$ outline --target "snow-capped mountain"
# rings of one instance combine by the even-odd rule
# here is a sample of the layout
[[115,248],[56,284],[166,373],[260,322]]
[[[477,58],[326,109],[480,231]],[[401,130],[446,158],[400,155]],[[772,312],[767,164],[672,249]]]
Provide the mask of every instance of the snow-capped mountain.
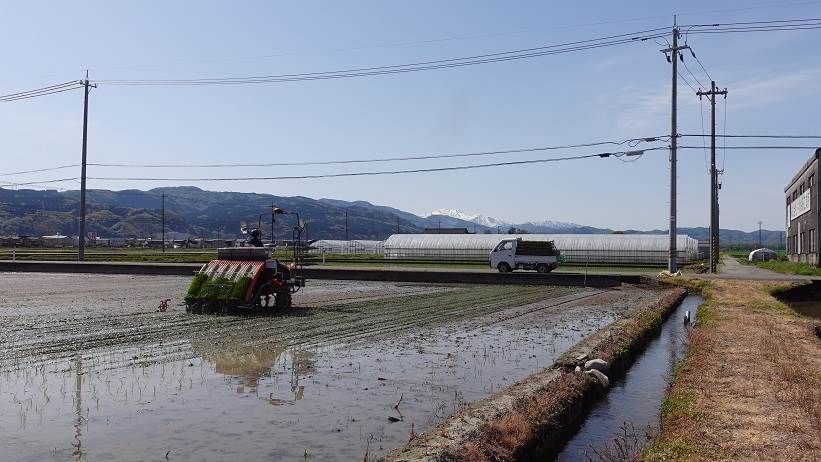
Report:
[[549,220],[539,221],[533,221],[519,224],[509,222],[496,218],[480,214],[469,213],[456,209],[443,208],[435,210],[424,217],[429,218],[436,216],[445,216],[465,221],[475,223],[490,228],[512,226],[534,232],[560,232],[566,230],[576,230],[587,227],[574,223]]
[[433,211],[424,217],[429,218],[433,216],[446,216],[474,223],[488,227],[505,226],[510,224],[502,220],[480,214],[472,214],[461,211],[457,209],[453,209],[442,208]]
[[536,228],[543,228],[557,230],[570,229],[574,229],[583,227],[584,226],[575,223],[555,221],[551,220],[543,220],[545,221],[533,222],[528,222],[520,224],[520,227],[529,228],[529,227]]

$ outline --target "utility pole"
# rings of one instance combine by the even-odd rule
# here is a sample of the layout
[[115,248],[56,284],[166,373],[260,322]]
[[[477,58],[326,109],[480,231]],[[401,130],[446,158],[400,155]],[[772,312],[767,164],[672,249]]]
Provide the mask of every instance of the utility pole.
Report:
[[345,214],[345,233],[346,241],[349,241],[349,227],[348,212],[346,209]]
[[716,143],[715,132],[716,124],[715,117],[716,95],[722,95],[726,98],[727,92],[726,88],[720,91],[716,90],[715,82],[711,80],[711,87],[710,91],[699,91],[696,93],[698,97],[707,96],[711,104],[711,139],[710,184],[710,235],[709,239],[710,249],[709,271],[712,273],[716,272],[720,247],[719,244],[719,228],[718,193],[719,186],[718,179],[718,172],[716,168]]
[[758,243],[758,247],[761,248],[762,246],[762,226],[763,222],[762,221],[758,221],[759,229]]
[[165,236],[165,194],[163,191],[162,196],[162,218],[161,222],[162,228],[162,251],[164,254],[166,246],[165,241],[166,243]]
[[86,77],[83,82],[84,86],[84,105],[83,124],[82,147],[81,174],[80,211],[79,238],[78,261],[84,261],[85,247],[85,225],[86,203],[86,177],[87,155],[87,132],[88,110],[88,99],[90,90],[90,86],[88,78],[88,71],[86,71]]
[[275,207],[273,202],[272,201],[271,208],[271,243],[274,248],[276,247],[274,229],[275,223]]
[[678,40],[680,33],[674,17],[674,25],[672,31],[672,47],[660,51],[664,52],[668,60],[672,65],[672,98],[670,154],[670,205],[669,228],[669,244],[668,271],[674,274],[677,270],[677,207],[676,203],[677,195],[676,177],[677,151],[677,81],[678,73],[677,64],[681,50],[690,48],[686,45],[679,47]]
[[84,104],[83,125],[82,148],[81,173],[80,213],[78,252],[78,261],[84,261],[85,251],[85,243],[86,205],[86,181],[87,159],[87,134],[88,112],[88,99],[91,88],[96,88],[96,85],[90,85],[88,77],[88,71],[86,71],[86,77],[83,82],[84,88]]

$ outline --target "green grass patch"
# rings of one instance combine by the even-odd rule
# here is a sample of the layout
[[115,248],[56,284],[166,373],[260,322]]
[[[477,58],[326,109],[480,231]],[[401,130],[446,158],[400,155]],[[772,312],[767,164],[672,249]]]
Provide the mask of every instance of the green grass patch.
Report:
[[704,302],[698,306],[696,311],[695,318],[697,324],[701,327],[709,327],[713,325],[717,319],[717,315],[716,311],[711,302]]
[[641,456],[641,460],[648,462],[665,462],[683,460],[687,460],[691,456],[700,454],[701,451],[698,446],[692,444],[686,441],[682,438],[676,438],[671,440],[662,442],[658,441],[654,442],[651,446],[644,450]]
[[641,331],[646,331],[654,329],[661,325],[662,319],[661,315],[657,312],[651,309],[643,311],[639,316],[638,320],[639,322],[639,327]]
[[765,291],[770,294],[774,296],[779,293],[791,289],[797,285],[794,283],[781,283],[777,284],[769,284],[764,287]]
[[696,395],[693,391],[687,393],[679,393],[668,396],[661,404],[661,415],[664,421],[684,417],[699,419],[703,418],[703,413],[692,410]]
[[756,266],[766,269],[785,274],[803,275],[810,276],[821,276],[821,269],[811,265],[804,263],[776,260],[773,260],[765,262],[756,262]]
[[661,282],[686,288],[695,291],[704,297],[707,291],[712,287],[711,281],[703,279],[675,277],[658,277]]

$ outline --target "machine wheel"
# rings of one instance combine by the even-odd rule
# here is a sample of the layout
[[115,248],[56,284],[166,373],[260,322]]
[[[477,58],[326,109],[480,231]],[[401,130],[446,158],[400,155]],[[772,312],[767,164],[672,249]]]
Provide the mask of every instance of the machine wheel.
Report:
[[540,273],[548,273],[550,270],[549,266],[547,264],[541,263],[543,264],[538,264],[536,267],[536,271]]
[[512,271],[510,265],[505,262],[501,262],[497,267],[497,268],[500,273],[507,273]]
[[281,291],[276,293],[275,307],[278,309],[284,309],[291,308],[292,304],[292,299],[290,291]]

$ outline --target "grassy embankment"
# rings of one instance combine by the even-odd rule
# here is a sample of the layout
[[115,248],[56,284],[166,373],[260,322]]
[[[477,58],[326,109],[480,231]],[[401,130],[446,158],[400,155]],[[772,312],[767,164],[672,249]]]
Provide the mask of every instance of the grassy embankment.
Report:
[[699,461],[733,459],[772,461],[795,460],[821,460],[821,342],[815,335],[813,327],[819,321],[801,316],[771,295],[784,287],[763,282],[722,280],[704,281],[691,280],[686,283],[703,293],[706,302],[697,310],[697,328],[692,331],[688,354],[678,365],[668,396],[661,406],[662,432],[643,453],[641,459],[648,462],[665,461]]
[[789,274],[811,276],[821,276],[821,269],[805,263],[792,262],[788,261],[782,254],[778,259],[764,262],[759,262],[751,263],[746,255],[731,254],[732,257],[736,258],[739,263],[746,265],[750,265],[755,264],[757,267],[785,274]]

